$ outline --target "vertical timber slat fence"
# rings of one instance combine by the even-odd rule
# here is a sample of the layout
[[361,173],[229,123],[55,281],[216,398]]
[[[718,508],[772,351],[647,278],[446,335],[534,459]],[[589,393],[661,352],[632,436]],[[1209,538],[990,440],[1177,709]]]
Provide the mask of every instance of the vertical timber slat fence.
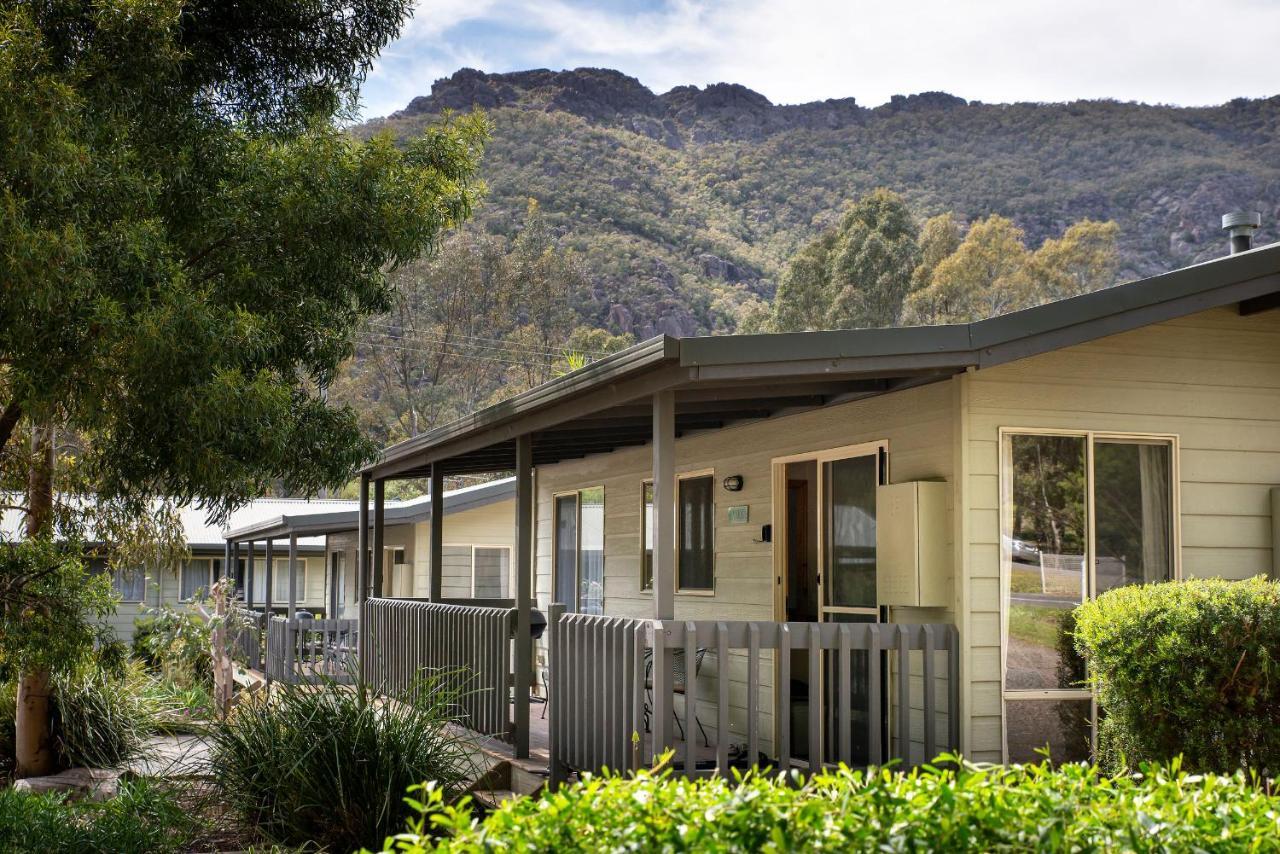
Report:
[[[776,763],[781,755],[814,771],[839,763],[852,766],[879,765],[894,759],[907,766],[931,760],[941,751],[959,749],[958,633],[953,625],[749,622],[745,621],[658,621],[559,613],[559,606],[552,606],[549,713],[552,775],[558,781],[569,770],[632,769],[673,747],[674,726],[660,724],[676,715],[683,720],[684,744],[672,761],[687,774],[728,772],[737,755],[737,764]],[[667,696],[651,687],[661,684],[656,668],[672,667],[682,655],[687,677]],[[700,722],[715,722],[715,743],[704,759],[697,749]],[[794,693],[792,676],[808,676],[811,701]],[[716,662],[698,679],[694,662],[702,650]],[[729,708],[735,679],[745,691],[741,708]],[[642,756],[647,723],[654,733],[649,756]],[[651,650],[654,674],[646,674],[646,650]],[[772,713],[762,708],[761,693],[773,700]],[[763,743],[774,746],[766,757]]]
[[561,614],[562,605],[551,606],[548,715],[553,776],[565,767],[598,770],[606,767],[617,770],[639,768],[641,753],[638,742],[643,734],[643,697],[645,686],[643,654],[651,621],[580,614]]
[[360,623],[353,619],[292,619],[276,616],[269,621],[267,635],[266,677],[272,681],[313,684],[328,681],[350,685],[354,680],[354,669]]
[[265,618],[263,613],[240,608],[236,611],[233,624],[229,633],[230,637],[231,657],[248,669],[259,670],[263,665],[263,631]]
[[432,687],[452,693],[457,713],[469,730],[510,739],[515,731],[510,708],[512,655],[511,644],[517,612],[510,608],[477,607],[386,598],[366,600],[362,607],[363,633],[360,655],[363,677],[375,690],[387,694],[404,694],[415,689],[421,678],[436,674],[444,681]]

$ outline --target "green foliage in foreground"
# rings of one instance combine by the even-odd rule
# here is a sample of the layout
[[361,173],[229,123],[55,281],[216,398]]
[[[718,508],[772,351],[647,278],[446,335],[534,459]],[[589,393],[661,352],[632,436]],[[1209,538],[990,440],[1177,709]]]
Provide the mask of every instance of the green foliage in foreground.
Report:
[[387,852],[557,851],[896,851],[1260,851],[1280,848],[1280,802],[1240,774],[1229,777],[1188,775],[1177,766],[1149,766],[1138,776],[1109,777],[1086,765],[1009,767],[964,765],[957,771],[928,768],[907,773],[839,770],[803,782],[755,776],[728,781],[719,778],[690,781],[662,774],[642,773],[634,777],[591,778],[540,798],[517,798],[479,821],[464,806],[446,806],[435,788],[421,789],[420,816],[407,833],[386,842]]
[[1280,772],[1280,584],[1258,577],[1245,581],[1204,579],[1117,588],[1076,609],[1075,644],[1094,674],[1101,705],[1108,711],[1100,728],[1100,753],[1115,767],[1181,755],[1188,769],[1224,772],[1243,767],[1273,776]]
[[117,797],[102,803],[78,802],[68,803],[62,795],[20,793],[10,789],[0,789],[0,850],[14,854],[43,854],[66,851],[87,854],[118,854],[122,852],[146,852],[160,854],[185,850],[196,829],[195,821],[169,792],[146,783],[125,781]]
[[375,843],[402,826],[411,813],[401,799],[407,787],[428,779],[449,795],[456,795],[471,769],[467,748],[450,730],[456,693],[444,689],[438,678],[428,678],[415,693],[380,699],[365,687],[281,685],[270,698],[253,697],[237,706],[226,724],[212,730],[213,782],[222,801],[247,825],[254,826],[269,839],[287,845],[313,845],[332,851],[349,851]]

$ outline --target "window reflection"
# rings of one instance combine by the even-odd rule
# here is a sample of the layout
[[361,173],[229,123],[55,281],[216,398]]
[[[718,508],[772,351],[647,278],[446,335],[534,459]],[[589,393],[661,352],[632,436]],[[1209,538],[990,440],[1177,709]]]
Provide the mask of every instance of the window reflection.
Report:
[[1047,747],[1050,759],[1056,763],[1076,761],[1088,761],[1091,755],[1092,729],[1092,699],[1044,700],[1020,699],[1006,702],[1006,734],[1009,763],[1036,763],[1044,760],[1043,750]]
[[1085,437],[1021,435],[1011,437],[1011,526],[1006,536],[1006,552],[1010,557],[1007,614],[1006,689],[1042,689],[1078,687],[1082,669],[1072,643],[1073,609],[1087,598],[1085,486]]

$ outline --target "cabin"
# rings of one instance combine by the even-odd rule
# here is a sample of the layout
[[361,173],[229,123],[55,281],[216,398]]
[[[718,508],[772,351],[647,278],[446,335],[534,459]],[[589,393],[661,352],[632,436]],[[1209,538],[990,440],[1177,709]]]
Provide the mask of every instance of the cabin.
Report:
[[437,549],[441,591],[469,602],[489,601],[510,606],[513,583],[514,480],[499,478],[452,490],[412,500],[379,502],[379,537],[363,546],[366,556],[375,549],[378,557],[369,561],[377,570],[364,576],[366,587],[357,574],[359,545],[355,533],[366,517],[353,505],[333,509],[302,506],[298,511],[269,516],[221,532],[222,566],[235,567],[239,605],[246,625],[234,637],[234,658],[255,678],[293,682],[331,679],[346,682],[352,679],[360,603],[371,596],[386,600],[425,597],[429,588],[432,520],[444,538]]
[[[355,619],[361,594],[356,575],[358,502],[347,502],[339,509],[305,504],[292,512],[260,518],[249,524],[227,527],[216,546],[237,566],[237,588],[244,592],[245,555],[254,554],[251,595],[240,595],[250,610],[259,605],[275,613],[302,606],[316,615]],[[445,537],[442,547],[442,588],[446,595],[468,599],[509,599],[513,580],[514,481],[507,477],[443,492],[441,515]],[[427,596],[430,552],[427,541],[433,509],[429,496],[385,503],[384,534],[379,550],[386,573],[369,592],[395,599]],[[298,562],[309,574],[299,574],[294,601],[289,598],[288,544],[295,543],[299,554],[308,546],[319,557],[311,563]],[[267,596],[267,555],[272,553],[272,596]]]
[[[360,653],[367,675],[392,691],[425,668],[463,667],[489,691],[488,706],[469,708],[476,729],[508,742],[513,759],[546,762],[553,777],[581,769],[639,767],[669,746],[686,774],[761,763],[807,767],[926,761],[944,748],[992,762],[1088,757],[1095,743],[1099,711],[1069,640],[1072,607],[1113,587],[1203,575],[1237,579],[1278,573],[1276,493],[1280,472],[1280,243],[981,322],[933,327],[652,339],[455,422],[388,448],[363,472],[360,541],[386,542],[390,513],[379,501],[388,480],[471,474],[514,472],[514,604],[508,611],[446,597],[443,574],[428,572],[425,602],[397,603],[371,593],[361,604]],[[428,567],[443,565],[446,536],[427,533]],[[365,553],[364,574],[376,572],[377,548]],[[551,623],[537,640],[539,612]]]

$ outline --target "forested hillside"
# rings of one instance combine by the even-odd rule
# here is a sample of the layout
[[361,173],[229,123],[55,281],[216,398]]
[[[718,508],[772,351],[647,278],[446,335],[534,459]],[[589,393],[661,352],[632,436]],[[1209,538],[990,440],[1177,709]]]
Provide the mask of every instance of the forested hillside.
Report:
[[870,110],[851,99],[782,107],[741,86],[681,87],[659,96],[614,70],[583,69],[492,75],[462,69],[396,115],[361,126],[356,132],[415,133],[447,110],[485,109],[495,129],[481,170],[491,189],[473,227],[511,238],[518,231],[531,197],[538,201],[549,224],[576,253],[590,282],[577,307],[583,322],[641,339],[657,332],[688,334],[731,329],[746,293],[769,299],[791,254],[837,220],[844,204],[878,186],[894,189],[921,218],[952,210],[964,222],[999,213],[1015,221],[1033,247],[1081,219],[1114,220],[1119,226],[1120,278],[1138,277],[1223,253],[1219,216],[1232,208],[1249,207],[1264,213],[1260,241],[1276,240],[1280,208],[1280,99],[1238,100],[1218,107],[1184,108],[1110,102],[988,105],[934,92],[904,97]]

